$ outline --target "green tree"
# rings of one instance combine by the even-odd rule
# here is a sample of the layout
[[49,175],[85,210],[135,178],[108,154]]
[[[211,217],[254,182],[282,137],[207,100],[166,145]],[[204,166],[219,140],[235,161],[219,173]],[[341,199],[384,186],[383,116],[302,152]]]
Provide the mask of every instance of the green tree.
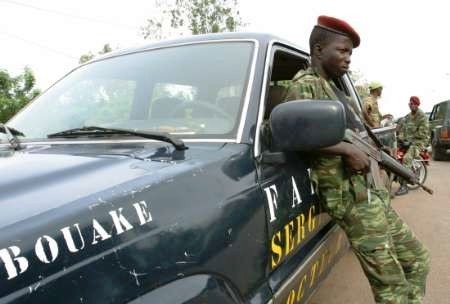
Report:
[[363,74],[360,70],[353,70],[349,72],[350,76],[350,77],[355,85],[355,88],[362,99],[369,95],[368,83]]
[[30,68],[26,67],[21,75],[13,77],[5,70],[0,69],[0,122],[5,122],[21,109],[31,100],[35,97],[40,94],[40,90],[35,88],[36,82],[35,76]]
[[[79,60],[79,64],[82,64],[93,59],[96,55],[89,51],[89,52],[80,56]],[[103,47],[97,54],[100,55],[105,54],[112,51],[112,49],[108,42]]]
[[164,1],[159,1],[155,4],[159,9],[158,15],[152,18],[147,20],[147,24],[141,28],[144,38],[159,40],[165,38],[171,34],[171,30],[175,30],[182,34],[188,32],[195,35],[199,34],[223,32],[232,32],[236,31],[238,27],[244,25],[237,8],[238,4],[238,0],[166,0]]

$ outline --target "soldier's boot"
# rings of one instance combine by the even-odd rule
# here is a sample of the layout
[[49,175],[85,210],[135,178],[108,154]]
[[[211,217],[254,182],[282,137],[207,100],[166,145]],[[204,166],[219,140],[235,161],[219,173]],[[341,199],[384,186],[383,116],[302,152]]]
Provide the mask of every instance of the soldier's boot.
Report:
[[401,181],[401,185],[400,187],[395,194],[397,196],[399,196],[407,194],[409,191],[408,186],[407,188],[407,184],[405,180],[403,180]]

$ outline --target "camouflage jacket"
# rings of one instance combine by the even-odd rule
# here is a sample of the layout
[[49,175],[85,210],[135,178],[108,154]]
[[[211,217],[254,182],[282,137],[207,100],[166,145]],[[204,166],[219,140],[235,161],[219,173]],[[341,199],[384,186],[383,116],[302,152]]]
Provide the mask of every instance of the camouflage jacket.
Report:
[[399,135],[399,139],[410,142],[415,145],[421,149],[425,148],[429,143],[429,126],[428,119],[426,115],[422,110],[418,109],[415,115],[412,115],[412,113],[407,114],[402,120]]
[[378,127],[382,118],[382,117],[379,111],[378,102],[376,97],[372,96],[369,96],[363,99],[363,110],[368,124],[372,127]]
[[[360,175],[354,175],[350,176],[346,171],[341,156],[327,155],[323,155],[317,156],[315,154],[311,161],[311,177],[320,199],[328,213],[334,218],[341,219],[344,215],[348,205],[351,201],[367,199],[367,187],[364,177]],[[308,68],[307,70],[298,72],[294,77],[292,83],[288,89],[286,101],[292,100],[305,99],[339,100],[331,87],[335,85],[330,81],[327,81],[314,72],[312,68]],[[349,98],[348,104],[351,105],[350,110],[355,112],[355,106]]]

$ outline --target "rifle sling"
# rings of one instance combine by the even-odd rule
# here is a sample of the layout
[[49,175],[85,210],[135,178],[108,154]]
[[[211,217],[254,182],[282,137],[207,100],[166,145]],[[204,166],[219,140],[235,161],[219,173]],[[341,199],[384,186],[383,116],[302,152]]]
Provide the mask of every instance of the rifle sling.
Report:
[[[330,84],[335,94],[338,98],[338,100],[344,107],[346,114],[346,120],[347,128],[352,130],[356,130],[360,132],[366,129],[368,134],[373,140],[372,135],[375,139],[375,142],[378,146],[379,142],[376,137],[367,127],[361,120],[349,107],[348,103],[349,101],[347,96],[333,84]],[[373,184],[376,189],[385,189],[380,173],[378,162],[371,158],[370,167],[371,174],[367,174],[367,182]],[[370,191],[368,188],[368,196]]]
[[347,128],[354,130],[362,131],[364,130],[364,126],[360,119],[349,107],[348,103],[349,101],[347,96],[332,83],[331,85],[330,85],[333,90],[333,91],[338,98],[338,101],[343,105],[346,115],[346,120]]

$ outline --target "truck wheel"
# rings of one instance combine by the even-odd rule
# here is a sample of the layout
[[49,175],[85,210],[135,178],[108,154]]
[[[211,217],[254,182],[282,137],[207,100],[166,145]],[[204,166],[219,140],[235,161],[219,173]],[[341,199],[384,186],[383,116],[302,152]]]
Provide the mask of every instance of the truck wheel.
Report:
[[434,140],[433,139],[432,148],[432,159],[436,161],[441,161],[446,159],[446,150],[438,146],[437,142]]

